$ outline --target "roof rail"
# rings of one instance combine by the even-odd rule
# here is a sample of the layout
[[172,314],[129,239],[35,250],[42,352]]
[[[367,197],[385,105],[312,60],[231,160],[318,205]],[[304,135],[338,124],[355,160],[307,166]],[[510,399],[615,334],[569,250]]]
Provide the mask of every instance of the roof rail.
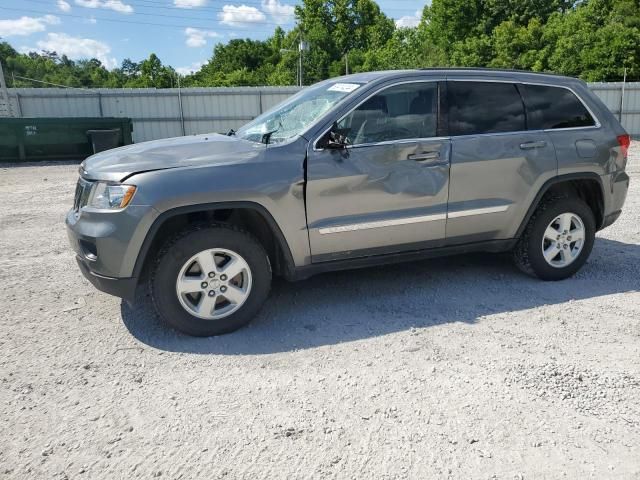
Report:
[[417,70],[424,71],[460,71],[483,72],[506,73],[519,73],[537,75],[562,76],[556,73],[550,72],[539,72],[517,69],[488,68],[486,67],[430,67],[426,68],[421,68]]

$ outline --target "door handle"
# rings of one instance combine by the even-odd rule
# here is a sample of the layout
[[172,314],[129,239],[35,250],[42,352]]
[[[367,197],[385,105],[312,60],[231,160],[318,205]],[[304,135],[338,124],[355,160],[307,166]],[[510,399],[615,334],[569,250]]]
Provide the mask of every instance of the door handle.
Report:
[[413,161],[422,162],[432,160],[436,160],[440,158],[440,153],[438,152],[423,152],[425,153],[417,154],[412,154],[408,155],[408,159]]
[[532,141],[534,142],[529,142],[520,144],[520,148],[523,150],[528,150],[532,149],[543,148],[547,146],[547,142],[545,141]]

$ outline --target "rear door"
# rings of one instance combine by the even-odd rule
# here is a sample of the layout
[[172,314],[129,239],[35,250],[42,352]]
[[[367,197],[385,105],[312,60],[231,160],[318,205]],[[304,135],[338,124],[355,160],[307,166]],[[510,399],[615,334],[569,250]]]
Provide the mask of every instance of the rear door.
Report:
[[447,230],[447,243],[451,245],[512,238],[541,184],[556,174],[557,166],[555,150],[549,135],[544,130],[528,130],[526,113],[519,86],[512,81],[449,80],[447,84],[447,98],[448,130],[452,143],[450,185]]
[[607,136],[585,104],[568,88],[549,85],[536,85],[528,84],[521,87],[527,110],[529,127],[540,130],[545,130],[553,142],[558,158],[558,174],[566,174],[589,171],[599,174],[605,174],[604,167],[610,159],[610,143],[615,141],[615,134],[611,133]]
[[333,150],[317,146],[310,148],[307,163],[307,209],[310,244],[314,263],[318,262],[411,250],[442,245],[445,239],[446,216],[449,179],[450,140],[438,136],[439,84],[433,81],[413,81],[383,87],[337,121],[338,130],[346,134],[350,144],[345,150]]

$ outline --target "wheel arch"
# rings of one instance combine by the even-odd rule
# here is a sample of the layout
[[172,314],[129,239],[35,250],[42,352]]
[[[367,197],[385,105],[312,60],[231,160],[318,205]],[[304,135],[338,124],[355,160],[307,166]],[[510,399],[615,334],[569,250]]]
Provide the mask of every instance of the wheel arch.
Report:
[[146,274],[151,261],[167,239],[180,230],[194,223],[218,222],[235,224],[245,228],[259,240],[267,251],[275,273],[291,279],[296,268],[288,242],[279,226],[269,211],[263,206],[254,202],[218,202],[177,207],[163,212],[156,218],[146,235],[138,254],[133,271],[133,276],[139,279]]
[[518,229],[516,234],[516,238],[520,238],[534,213],[545,195],[555,191],[559,193],[573,193],[586,202],[593,212],[595,217],[597,230],[602,228],[604,221],[604,213],[605,209],[604,202],[605,195],[604,186],[601,177],[595,173],[587,172],[582,173],[567,174],[554,177],[545,182],[536,195]]

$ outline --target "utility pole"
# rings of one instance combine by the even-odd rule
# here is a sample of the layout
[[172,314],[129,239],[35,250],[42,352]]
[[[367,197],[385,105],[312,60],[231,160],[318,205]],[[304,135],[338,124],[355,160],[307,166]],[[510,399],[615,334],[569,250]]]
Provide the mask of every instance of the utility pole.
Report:
[[299,45],[299,86],[302,87],[304,86],[303,61],[303,53],[308,50],[308,45],[305,41],[301,39]]
[[623,113],[624,109],[625,91],[626,83],[627,72],[627,68],[625,66],[624,70],[623,79],[621,90],[620,106],[619,117],[619,122],[622,122]]
[[[301,37],[298,46],[298,54],[297,77],[297,82],[300,87],[304,86],[303,60],[303,56],[304,52],[309,50],[309,46],[307,42],[303,41]],[[295,49],[284,49],[280,49],[280,54],[291,52],[295,52]]]
[[181,92],[180,75],[179,73],[176,73],[177,79],[178,101],[179,107],[180,119],[182,135],[184,136],[186,135],[185,124],[183,104],[182,96]]
[[13,111],[11,102],[5,80],[4,73],[2,65],[2,62],[0,62],[0,92],[1,96],[0,100],[6,105],[6,112],[5,114],[0,107],[0,116],[4,116],[13,117]]
[[346,75],[349,75],[349,66],[348,53],[349,52],[345,53],[346,72]]

